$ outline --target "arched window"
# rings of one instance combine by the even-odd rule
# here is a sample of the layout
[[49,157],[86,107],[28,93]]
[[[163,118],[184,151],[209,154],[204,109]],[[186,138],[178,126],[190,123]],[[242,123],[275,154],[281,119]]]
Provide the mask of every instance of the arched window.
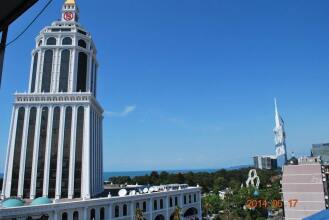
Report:
[[117,204],[115,207],[115,217],[119,217],[119,206]]
[[25,163],[24,182],[24,187],[23,194],[24,198],[29,198],[30,194],[31,179],[32,167],[33,150],[34,146],[35,127],[36,123],[36,114],[37,110],[35,106],[30,109],[30,115],[29,119],[27,144],[26,149],[26,159]]
[[36,197],[41,197],[43,193],[43,186],[45,157],[46,143],[47,137],[48,117],[48,107],[43,107],[42,110],[41,118],[41,122],[39,140],[38,160],[37,163],[37,173],[36,192]]
[[160,209],[163,209],[163,199],[160,199]]
[[103,206],[100,210],[100,220],[104,220],[105,218],[105,209]]
[[157,200],[154,200],[153,205],[153,209],[156,210],[157,210]]
[[63,45],[72,45],[72,39],[69,37],[65,37],[64,39],[63,37],[62,44]]
[[78,46],[85,48],[86,48],[86,42],[84,40],[80,39],[78,42]]
[[73,220],[79,220],[79,212],[78,211],[74,211],[73,216]]
[[70,152],[71,134],[72,114],[72,106],[71,108],[70,106],[66,108],[65,117],[64,132],[63,151],[62,168],[62,172],[61,197],[65,199],[68,195],[68,186],[69,170]]
[[52,37],[51,37],[47,39],[47,43],[45,44],[50,45],[56,45],[56,38]]
[[143,212],[146,212],[147,211],[147,207],[146,202],[145,200],[143,203]]
[[48,196],[51,198],[55,198],[56,178],[57,163],[58,145],[59,132],[60,118],[60,107],[56,107],[54,108],[53,119],[52,131],[51,140],[51,151],[50,162],[49,181],[49,187]]
[[79,92],[79,91],[84,92],[86,91],[87,72],[87,56],[85,53],[81,52],[80,52],[78,58],[78,63],[77,80],[77,87],[76,91]]
[[51,50],[47,50],[44,55],[44,64],[43,69],[42,82],[41,91],[44,92],[50,92],[51,78],[52,69],[53,57],[53,51]]
[[139,209],[139,202],[137,202],[136,205],[136,209]]
[[69,71],[70,55],[70,51],[66,49],[61,52],[60,75],[59,82],[59,92],[67,92],[68,90],[68,85]]
[[169,204],[170,208],[171,207],[173,206],[173,202],[172,197],[170,197]]
[[194,194],[194,202],[198,201],[197,200],[196,194]]
[[123,206],[123,216],[127,216],[127,205],[125,203]]
[[187,199],[185,194],[184,196],[184,204],[188,203],[187,202]]
[[41,39],[38,43],[38,46],[41,46],[42,45],[42,41]]
[[13,163],[11,187],[11,196],[17,196],[18,185],[19,173],[20,165],[21,147],[22,143],[23,129],[25,114],[25,109],[24,107],[20,107],[18,111],[18,113],[16,125],[16,132],[14,150],[14,154]]
[[178,206],[178,199],[179,198],[175,197],[175,206]]
[[31,81],[31,92],[33,93],[35,90],[35,85],[36,73],[38,61],[38,53],[37,51],[34,55],[33,60],[32,74]]
[[189,203],[193,202],[192,201],[192,198],[190,194],[189,196]]
[[81,106],[78,108],[77,119],[76,138],[75,158],[75,163],[74,182],[74,196],[76,197],[80,197],[81,193],[81,182],[82,162],[82,152],[83,146],[84,118],[84,108],[85,107]]
[[95,220],[96,219],[95,216],[96,216],[95,213],[95,209],[91,209],[90,212],[90,220]]
[[66,212],[62,213],[62,220],[68,220],[68,217]]

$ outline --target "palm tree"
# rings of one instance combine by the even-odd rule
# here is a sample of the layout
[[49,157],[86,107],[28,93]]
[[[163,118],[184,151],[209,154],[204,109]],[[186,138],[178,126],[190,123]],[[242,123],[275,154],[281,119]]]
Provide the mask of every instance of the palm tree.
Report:
[[138,220],[144,220],[143,213],[141,209],[140,208],[136,208],[135,213],[135,219]]
[[207,220],[209,220],[209,210],[213,209],[212,208],[212,205],[208,202],[207,201],[204,205],[205,212]]
[[177,206],[176,206],[174,210],[173,216],[173,220],[180,220],[180,214],[181,208]]

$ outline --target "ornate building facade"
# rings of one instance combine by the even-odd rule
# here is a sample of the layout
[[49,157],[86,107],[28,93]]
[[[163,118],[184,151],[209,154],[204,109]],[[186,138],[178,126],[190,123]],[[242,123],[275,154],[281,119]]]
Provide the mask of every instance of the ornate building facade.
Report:
[[44,196],[57,199],[62,198],[92,197],[102,192],[102,117],[103,110],[96,99],[97,64],[96,55],[96,48],[89,33],[78,23],[79,11],[74,1],[67,1],[62,7],[62,17],[60,21],[53,22],[51,26],[45,27],[36,38],[36,46],[32,53],[32,58],[28,93],[15,93],[15,100],[13,108],[3,187],[2,198],[16,197],[33,199],[37,197]]

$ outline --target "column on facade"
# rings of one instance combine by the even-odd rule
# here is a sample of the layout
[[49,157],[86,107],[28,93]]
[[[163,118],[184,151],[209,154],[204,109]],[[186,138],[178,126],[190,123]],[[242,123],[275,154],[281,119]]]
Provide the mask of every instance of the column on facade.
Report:
[[100,220],[100,207],[95,207],[95,220]]
[[[60,52],[62,52],[58,49],[53,49],[53,65],[51,81],[51,86],[50,91],[54,93],[55,92],[57,92],[59,87],[58,86],[60,68]],[[58,38],[57,40],[59,40]]]
[[71,199],[74,197],[74,187],[75,161],[76,143],[77,116],[77,106],[73,106],[72,118],[71,133],[70,153],[69,172],[68,198]]
[[82,177],[81,184],[82,189],[81,196],[84,198],[90,198],[90,150],[89,146],[90,142],[90,106],[86,106],[84,110],[84,126],[83,133],[84,131],[83,146],[83,150]]
[[98,163],[99,159],[98,150],[98,130],[97,126],[98,126],[97,116],[97,112],[95,110],[95,128],[94,126],[95,134],[95,159],[96,157],[95,164],[95,171],[94,171],[96,175],[95,183],[96,189],[95,187],[96,191],[96,195],[99,191],[99,174]]
[[103,118],[101,115],[100,126],[100,152],[101,150],[100,157],[100,162],[101,166],[100,168],[102,176],[101,190],[103,190]]
[[53,121],[53,116],[54,108],[53,106],[49,106],[49,110],[47,128],[47,133],[46,146],[45,153],[44,172],[43,191],[43,196],[46,197],[48,196],[49,182],[50,166],[51,148],[52,133]]
[[37,174],[38,156],[39,148],[40,132],[41,120],[42,106],[38,106],[37,109],[36,119],[35,132],[34,140],[33,153],[32,167],[31,178],[30,198],[30,199],[34,199],[36,194],[36,186]]
[[165,201],[166,201],[165,205],[166,203],[165,208],[166,206],[166,215],[165,219],[169,220],[170,218],[170,212],[169,214],[170,208],[169,201],[170,197],[171,196],[167,195]]
[[130,204],[130,212],[131,220],[134,220],[135,212],[135,206],[133,201],[131,201]]
[[65,116],[65,107],[63,106],[61,106],[60,112],[60,123],[59,132],[58,151],[57,160],[56,179],[56,187],[55,198],[58,199],[61,197],[61,187],[62,175],[63,149],[64,134]]
[[94,112],[96,113],[96,128],[95,126],[96,132],[96,155],[97,153],[96,159],[97,157],[96,164],[97,165],[96,167],[97,171],[96,169],[97,175],[97,193],[100,193],[101,189],[100,191],[100,187],[101,175],[100,170],[101,172],[99,164],[100,160],[100,156],[99,141],[99,120],[98,113]]
[[[75,57],[76,55],[76,51],[77,50],[73,49],[71,50],[70,51],[70,59],[69,70],[68,75],[69,73],[69,78],[68,82],[69,82],[68,86],[68,90],[66,91],[71,92],[75,91],[73,90],[74,86],[73,88],[74,77],[74,73],[77,65],[75,65],[76,61]],[[74,37],[72,40],[74,41]]]
[[23,197],[24,178],[25,170],[26,151],[27,143],[27,139],[29,120],[29,115],[30,109],[27,107],[25,107],[25,114],[24,118],[23,131],[22,142],[20,159],[19,174],[18,188],[18,192],[17,196],[19,197]]
[[111,207],[112,209],[111,205],[107,205],[109,206],[105,206],[104,213],[105,211],[104,215],[104,219],[107,220],[112,219],[112,212]]
[[[9,161],[12,161],[12,159],[10,159],[10,153],[12,149],[11,144],[13,141],[12,137],[14,132],[13,132],[15,125],[16,127],[15,119],[17,114],[16,113],[15,115],[16,111],[15,105],[12,110],[10,127],[9,132],[7,147],[8,145],[7,150],[5,162],[5,166],[3,180],[3,184],[1,194],[1,199],[4,199],[6,194],[7,183],[8,177],[8,172],[9,164],[8,166]],[[15,129],[16,131],[16,128]]]
[[36,49],[35,49],[33,50],[32,50],[31,54],[32,60],[31,58],[30,70],[29,79],[28,88],[28,92],[31,93],[32,82],[32,78],[33,66],[35,57],[34,54],[37,53]]
[[43,48],[40,53],[40,59],[38,63],[38,67],[36,77],[37,75],[36,79],[36,83],[35,92],[40,93],[41,91],[42,79],[43,75],[42,77],[43,72],[44,58],[45,51]]
[[149,219],[152,220],[153,220],[153,200],[151,197],[149,200]]

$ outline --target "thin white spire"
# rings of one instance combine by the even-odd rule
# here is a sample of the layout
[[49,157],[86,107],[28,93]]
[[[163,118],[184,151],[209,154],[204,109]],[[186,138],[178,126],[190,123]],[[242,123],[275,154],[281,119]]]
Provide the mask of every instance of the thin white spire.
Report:
[[275,126],[278,127],[279,127],[281,123],[280,122],[280,116],[278,111],[277,102],[276,98],[274,98],[275,110]]

